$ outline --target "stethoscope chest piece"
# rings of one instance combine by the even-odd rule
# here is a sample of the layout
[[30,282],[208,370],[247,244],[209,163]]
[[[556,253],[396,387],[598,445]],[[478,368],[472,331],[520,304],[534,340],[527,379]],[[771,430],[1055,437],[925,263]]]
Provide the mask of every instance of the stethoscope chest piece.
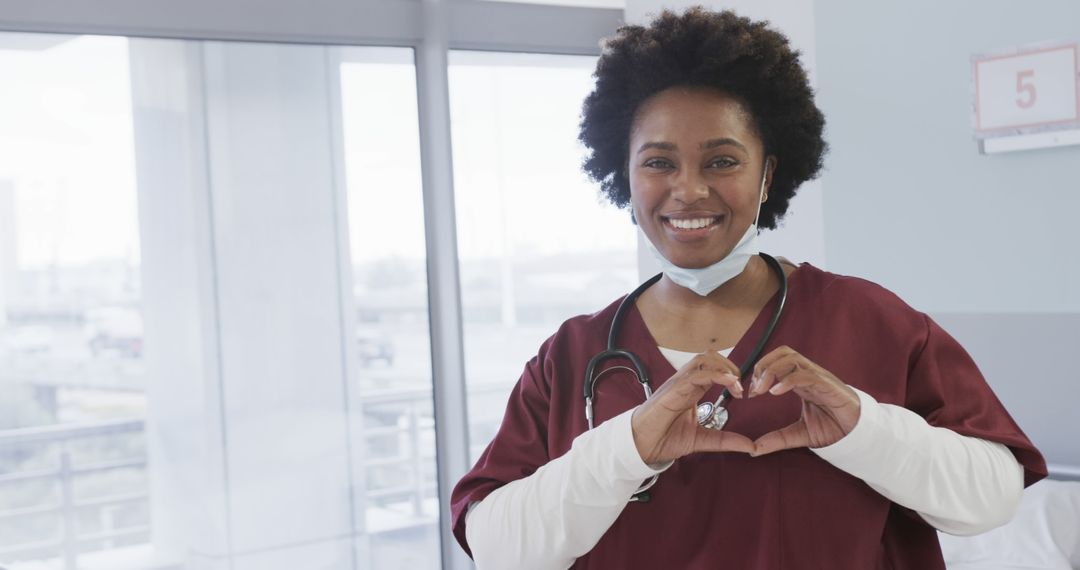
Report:
[[696,412],[699,425],[708,429],[719,430],[723,429],[728,420],[729,415],[726,407],[722,405],[718,406],[711,402],[703,402],[697,406]]

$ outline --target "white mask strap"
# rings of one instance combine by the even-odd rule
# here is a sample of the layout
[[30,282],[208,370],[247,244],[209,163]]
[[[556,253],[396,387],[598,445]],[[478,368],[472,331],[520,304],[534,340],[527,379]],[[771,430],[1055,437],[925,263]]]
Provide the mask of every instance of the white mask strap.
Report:
[[763,202],[769,163],[769,159],[766,159],[763,172],[759,193],[758,208],[753,225],[756,227],[760,216],[760,212]]

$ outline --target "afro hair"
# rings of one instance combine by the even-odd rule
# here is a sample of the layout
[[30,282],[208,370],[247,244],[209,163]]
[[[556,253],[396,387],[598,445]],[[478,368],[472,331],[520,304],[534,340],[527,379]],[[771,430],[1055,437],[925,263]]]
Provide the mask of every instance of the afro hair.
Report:
[[813,92],[796,50],[792,50],[786,37],[763,22],[755,22],[728,11],[712,12],[696,6],[680,14],[665,10],[646,27],[633,25],[620,27],[615,35],[605,41],[595,72],[596,86],[584,101],[579,138],[588,151],[583,170],[600,185],[604,195],[619,208],[630,204],[630,189],[626,171],[632,125],[636,112],[645,99],[674,86],[715,89],[741,100],[748,108],[768,154],[778,158],[767,203],[763,203],[758,226],[773,229],[786,212],[798,186],[818,175],[827,146],[823,138],[824,116],[814,103]]

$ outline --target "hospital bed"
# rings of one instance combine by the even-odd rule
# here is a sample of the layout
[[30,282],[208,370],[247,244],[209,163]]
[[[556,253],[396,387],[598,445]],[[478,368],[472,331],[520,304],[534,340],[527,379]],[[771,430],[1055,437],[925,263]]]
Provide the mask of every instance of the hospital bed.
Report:
[[[1004,526],[973,537],[958,537],[940,533],[942,549],[949,570],[1080,570],[1080,480],[1047,479],[1039,482],[1026,489],[1014,520]],[[1080,479],[1073,474],[1070,469],[1069,478]]]

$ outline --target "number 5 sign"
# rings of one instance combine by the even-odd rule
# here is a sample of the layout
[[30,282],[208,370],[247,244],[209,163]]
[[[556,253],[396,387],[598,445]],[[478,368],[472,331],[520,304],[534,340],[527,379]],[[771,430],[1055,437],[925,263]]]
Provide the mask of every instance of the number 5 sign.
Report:
[[975,88],[975,122],[977,138],[1037,131],[1044,127],[1075,123],[1080,125],[1080,90],[1077,85],[1080,78],[1080,51],[1075,43],[1057,46],[1019,50],[1008,55],[980,56],[972,58]]

